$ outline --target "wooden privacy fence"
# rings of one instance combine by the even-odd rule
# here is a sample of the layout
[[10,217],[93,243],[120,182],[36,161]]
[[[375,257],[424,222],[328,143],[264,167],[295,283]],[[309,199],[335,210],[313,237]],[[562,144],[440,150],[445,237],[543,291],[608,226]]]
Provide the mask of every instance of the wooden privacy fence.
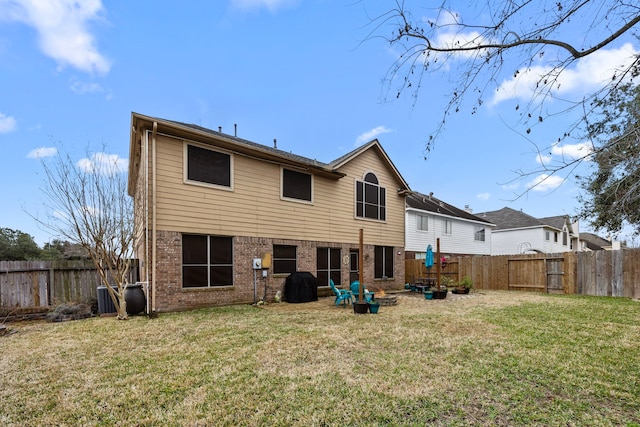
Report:
[[[514,290],[553,293],[640,298],[640,249],[624,249],[624,250],[550,254],[457,257],[451,259],[448,264],[457,266],[448,274],[455,281],[459,281],[463,276],[468,276],[473,280],[475,289]],[[405,277],[408,282],[413,282],[419,277],[429,277],[423,260],[405,260]],[[432,278],[436,267],[431,272]],[[443,271],[447,273],[448,266]]]
[[[81,261],[0,261],[0,311],[5,311],[17,308],[54,306],[59,304],[72,302],[85,303],[97,297],[97,287],[101,285],[100,277],[95,267],[91,261],[79,260]],[[134,262],[130,276],[130,282],[135,282],[137,275],[136,263]]]

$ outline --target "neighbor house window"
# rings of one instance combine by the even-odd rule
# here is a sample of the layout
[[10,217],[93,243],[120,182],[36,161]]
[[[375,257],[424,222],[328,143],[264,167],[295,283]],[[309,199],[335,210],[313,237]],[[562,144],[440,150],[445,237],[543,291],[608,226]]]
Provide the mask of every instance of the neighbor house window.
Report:
[[362,181],[356,181],[356,217],[378,220],[382,221],[386,220],[386,191],[384,187],[380,186],[376,175],[372,173],[367,173]]
[[564,231],[562,233],[562,243],[565,247],[567,244],[567,233],[568,232]]
[[329,286],[329,279],[333,280],[334,284],[338,287],[341,283],[341,252],[339,248],[317,248],[317,280],[318,286]]
[[300,172],[282,168],[282,198],[294,199],[311,202],[312,200],[312,175],[307,173]]
[[233,285],[233,237],[215,236],[182,234],[182,287],[187,288],[201,288]]
[[232,159],[230,154],[200,147],[194,145],[186,144],[186,180],[196,182],[231,188],[231,179]]
[[394,274],[393,262],[394,260],[393,247],[381,246],[375,246],[374,251],[375,251],[374,264],[374,278],[393,278]]
[[427,231],[428,229],[428,216],[424,215],[417,215],[417,229],[423,231]]
[[549,230],[545,230],[545,241],[550,241],[550,232]]
[[483,227],[477,226],[475,230],[474,240],[484,242],[485,240],[485,228]]
[[557,243],[558,243],[558,232],[554,232],[554,242]]
[[448,235],[452,234],[452,222],[451,220],[443,219],[442,222],[442,230],[443,234],[448,234]]
[[297,247],[290,245],[273,245],[273,274],[288,274],[296,272],[297,268]]

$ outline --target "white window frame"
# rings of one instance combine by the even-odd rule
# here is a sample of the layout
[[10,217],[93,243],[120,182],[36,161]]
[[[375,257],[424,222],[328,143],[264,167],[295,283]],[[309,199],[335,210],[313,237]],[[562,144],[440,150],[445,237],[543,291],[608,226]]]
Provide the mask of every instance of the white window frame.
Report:
[[[193,185],[224,190],[227,191],[233,191],[234,187],[234,157],[233,153],[226,150],[215,148],[202,144],[195,143],[190,141],[183,141],[183,183]],[[229,186],[222,185],[189,179],[188,174],[188,165],[189,161],[188,146],[190,145],[202,149],[224,154],[229,155],[229,164],[230,182]]]
[[416,214],[416,229],[419,231],[428,231],[429,229],[428,222],[429,224],[429,216],[427,215],[420,214]]

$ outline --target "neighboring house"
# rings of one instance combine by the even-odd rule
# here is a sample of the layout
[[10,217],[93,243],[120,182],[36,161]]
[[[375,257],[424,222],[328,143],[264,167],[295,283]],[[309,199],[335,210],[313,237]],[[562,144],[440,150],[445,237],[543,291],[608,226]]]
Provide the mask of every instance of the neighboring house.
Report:
[[406,197],[406,206],[405,251],[408,259],[419,258],[424,258],[427,245],[432,245],[433,250],[436,251],[436,239],[440,238],[440,252],[452,255],[490,255],[491,251],[492,232],[493,224],[488,220],[472,214],[467,206],[464,211],[434,197],[432,193],[428,195],[412,192]]
[[492,232],[492,242],[491,255],[501,255],[537,252],[542,253],[556,253],[580,250],[578,223],[572,223],[568,215],[542,218],[536,218],[520,211],[506,207],[496,211],[478,213],[477,216],[486,219],[497,226]]
[[611,241],[603,238],[595,234],[587,232],[580,232],[580,240],[584,245],[586,250],[592,251],[603,250],[617,250],[621,249],[626,246],[619,241]]
[[[344,287],[359,276],[359,229],[363,230],[364,283],[371,289],[401,288],[404,283],[404,265],[405,193],[411,190],[376,139],[329,163],[324,163],[198,126],[132,113],[128,193],[134,198],[135,212],[136,248],[142,280],[150,283],[150,300],[153,311],[171,311],[218,305],[253,302],[264,297],[271,300],[277,291],[282,291],[286,276],[295,271],[309,271],[317,277],[319,287],[329,286],[329,279]],[[260,259],[268,269],[254,268],[253,259]]]

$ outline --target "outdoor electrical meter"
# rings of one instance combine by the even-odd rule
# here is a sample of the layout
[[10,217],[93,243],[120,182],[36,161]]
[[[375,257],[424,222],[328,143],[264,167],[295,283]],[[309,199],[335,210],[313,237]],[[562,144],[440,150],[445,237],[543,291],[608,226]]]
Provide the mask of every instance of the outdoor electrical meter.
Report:
[[252,267],[254,270],[258,270],[262,269],[262,259],[260,258],[254,258],[252,262]]

